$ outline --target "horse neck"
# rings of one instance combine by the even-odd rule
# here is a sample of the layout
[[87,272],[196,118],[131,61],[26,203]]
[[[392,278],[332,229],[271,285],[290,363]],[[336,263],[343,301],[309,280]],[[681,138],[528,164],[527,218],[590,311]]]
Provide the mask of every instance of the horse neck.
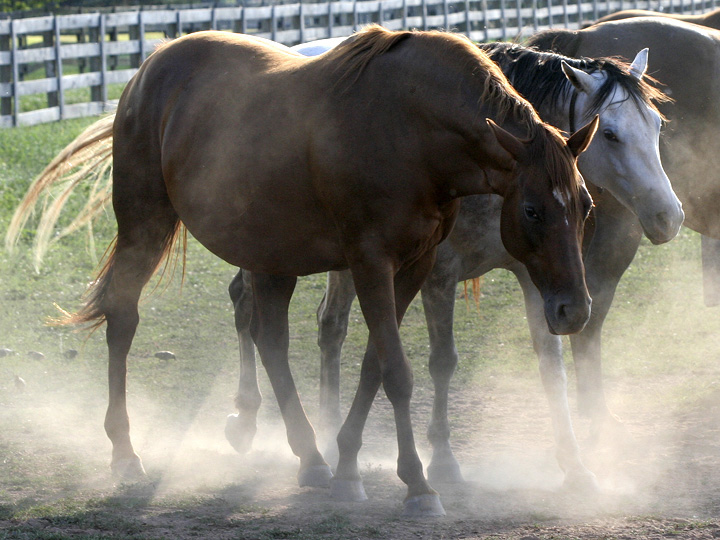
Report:
[[[488,44],[480,46],[500,67],[517,91],[531,103],[543,120],[560,129],[569,130],[570,125],[573,121],[573,114],[571,106],[575,104],[577,93],[570,82],[557,67],[560,58],[550,53],[544,53],[518,46],[499,43],[501,44]],[[544,61],[549,58],[558,58],[555,63]]]

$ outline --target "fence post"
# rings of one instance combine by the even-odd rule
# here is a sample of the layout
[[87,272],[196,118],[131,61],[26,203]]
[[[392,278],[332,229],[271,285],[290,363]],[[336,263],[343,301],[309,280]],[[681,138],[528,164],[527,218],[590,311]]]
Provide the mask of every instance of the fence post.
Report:
[[422,0],[422,14],[423,26],[423,30],[426,31],[428,30],[428,25],[427,21],[428,15],[427,2],[426,0]]
[[100,62],[101,85],[100,86],[100,100],[103,104],[103,108],[108,101],[107,76],[107,72],[108,68],[107,63],[106,28],[106,15],[101,12],[99,24],[100,25],[99,32]]
[[328,37],[331,38],[333,37],[334,15],[333,12],[333,4],[331,0],[329,0],[327,4],[328,6]]
[[539,27],[539,22],[538,11],[537,0],[532,0],[531,5],[532,10],[533,14],[533,23],[534,31],[538,32],[537,31]]
[[63,68],[62,59],[61,40],[60,27],[57,16],[56,16],[54,20],[55,55],[57,64],[56,74],[57,80],[57,105],[59,109],[60,120],[65,118],[65,103],[63,83]]
[[304,5],[301,0],[299,7],[299,19],[300,19],[299,23],[300,43],[305,43],[305,26]]
[[382,0],[378,0],[378,24],[382,26],[383,24],[383,4]]
[[470,38],[472,29],[471,27],[470,12],[470,0],[465,0],[465,25],[466,25],[465,29],[465,33],[468,38]]
[[271,39],[276,42],[277,30],[277,21],[276,8],[276,4],[273,4],[271,8],[271,23],[272,27],[271,30]]
[[484,41],[487,42],[489,41],[489,24],[488,9],[487,0],[481,0],[481,2],[483,13],[484,35]]
[[[56,79],[57,73],[55,63],[61,59],[57,54],[58,48],[54,46],[55,37],[56,33],[55,30],[58,26],[58,20],[57,16],[53,16],[53,29],[47,32],[43,32],[42,36],[43,40],[43,47],[54,48],[56,57],[55,60],[49,60],[45,61],[45,77],[48,79]],[[57,90],[52,92],[47,92],[47,99],[48,107],[54,107],[58,106],[58,95]]]
[[507,26],[506,9],[505,0],[500,0],[501,22],[501,27],[502,31],[501,36],[503,41],[507,41]]
[[[102,58],[102,51],[99,51],[100,54],[95,56],[90,57],[89,66],[90,72],[95,73],[100,73],[102,70],[103,59]],[[89,42],[100,44],[103,38],[101,24],[99,21],[97,27],[89,27]],[[102,74],[100,84],[91,86],[91,102],[103,102],[102,93],[103,95]]]
[[402,7],[402,29],[405,30],[407,29],[407,19],[408,11],[407,0],[403,0]]
[[[12,96],[4,96],[0,98],[0,115],[5,116],[12,114]],[[0,67],[0,83],[12,83],[12,66],[10,65]],[[12,51],[11,35],[0,35],[0,51]]]
[[17,38],[16,25],[17,20],[13,19],[11,22],[11,58],[12,80],[13,110],[12,109],[13,121],[13,125],[17,127],[20,110],[19,81],[19,68],[17,58],[17,52],[19,45]]

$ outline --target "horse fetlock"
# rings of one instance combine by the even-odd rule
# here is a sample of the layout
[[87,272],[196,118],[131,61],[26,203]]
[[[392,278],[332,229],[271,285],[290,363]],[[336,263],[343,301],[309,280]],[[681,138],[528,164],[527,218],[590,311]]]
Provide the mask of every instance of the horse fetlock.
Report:
[[229,414],[226,420],[225,436],[228,441],[235,450],[239,453],[247,453],[252,447],[252,443],[257,430],[256,421],[254,417],[249,419],[242,415],[236,414]]

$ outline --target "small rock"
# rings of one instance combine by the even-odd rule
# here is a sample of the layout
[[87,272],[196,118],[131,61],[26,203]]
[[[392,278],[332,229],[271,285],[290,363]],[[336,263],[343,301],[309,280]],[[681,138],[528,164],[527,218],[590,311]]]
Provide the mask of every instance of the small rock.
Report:
[[24,379],[18,375],[15,375],[15,386],[18,391],[22,392],[24,391],[26,387],[26,383]]
[[45,359],[45,355],[43,353],[36,351],[28,351],[27,355],[29,359],[37,360],[41,360]]
[[67,349],[63,354],[63,355],[66,359],[71,360],[77,357],[78,353],[79,352],[75,349]]
[[14,350],[7,348],[0,348],[0,358],[10,356],[17,354]]
[[154,356],[159,359],[169,361],[167,360],[172,360],[176,359],[176,355],[173,353],[169,351],[160,351],[156,353],[155,352]]

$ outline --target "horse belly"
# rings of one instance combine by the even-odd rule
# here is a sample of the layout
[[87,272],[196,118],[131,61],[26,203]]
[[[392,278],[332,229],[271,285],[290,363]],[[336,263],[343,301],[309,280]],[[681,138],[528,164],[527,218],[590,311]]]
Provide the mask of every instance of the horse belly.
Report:
[[188,205],[178,200],[172,201],[181,219],[191,233],[208,249],[229,263],[250,271],[286,275],[305,275],[345,267],[345,262],[336,233],[336,227],[320,209],[312,197],[303,196],[296,191],[282,196],[273,191],[253,191],[242,197],[236,188],[226,191],[225,197],[220,196],[209,199],[203,204],[198,204],[198,198],[191,197],[192,204]]

